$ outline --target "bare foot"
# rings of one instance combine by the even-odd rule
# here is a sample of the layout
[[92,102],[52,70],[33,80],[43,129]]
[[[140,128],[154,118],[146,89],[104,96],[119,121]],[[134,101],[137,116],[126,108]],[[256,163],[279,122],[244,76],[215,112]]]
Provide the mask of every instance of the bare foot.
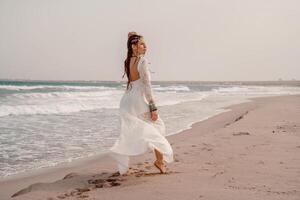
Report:
[[159,169],[161,173],[166,173],[166,168],[163,162],[157,161],[155,161],[154,164],[154,166],[158,168]]

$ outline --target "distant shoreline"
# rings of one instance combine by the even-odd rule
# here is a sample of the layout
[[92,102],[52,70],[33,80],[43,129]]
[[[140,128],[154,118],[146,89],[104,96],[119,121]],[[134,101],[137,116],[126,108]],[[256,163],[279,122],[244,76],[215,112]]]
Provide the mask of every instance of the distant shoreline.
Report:
[[[269,86],[300,86],[300,80],[281,80],[273,81],[269,80],[263,81],[181,81],[168,81],[154,80],[151,82],[156,83],[179,83],[200,84],[212,84],[233,85],[250,85]],[[27,83],[25,82],[40,83],[58,83],[56,82],[63,83],[117,83],[124,83],[128,82],[125,80],[119,81],[115,80],[41,80],[21,79],[0,79],[0,82],[22,82]]]

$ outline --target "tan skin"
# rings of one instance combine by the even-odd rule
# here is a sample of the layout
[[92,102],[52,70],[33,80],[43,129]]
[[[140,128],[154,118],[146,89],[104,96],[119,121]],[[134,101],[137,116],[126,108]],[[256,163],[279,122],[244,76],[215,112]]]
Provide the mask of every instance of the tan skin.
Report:
[[[145,42],[143,38],[142,37],[136,45],[132,45],[133,52],[133,56],[136,56],[143,55],[146,53],[147,47]],[[136,62],[137,57],[133,57],[130,61],[130,80],[133,81],[137,80],[140,78],[138,72]],[[155,149],[155,152],[156,160],[153,164],[157,166],[162,173],[165,173],[166,171],[165,164],[164,166],[163,160],[163,156],[159,151]],[[158,118],[158,112],[156,111],[152,111],[154,112],[150,112],[152,121],[156,121]],[[150,101],[149,103],[151,103]]]

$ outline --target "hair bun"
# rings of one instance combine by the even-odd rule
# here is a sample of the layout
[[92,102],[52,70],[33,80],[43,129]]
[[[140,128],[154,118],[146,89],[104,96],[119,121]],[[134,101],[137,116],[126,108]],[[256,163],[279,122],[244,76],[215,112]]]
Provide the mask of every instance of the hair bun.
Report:
[[137,33],[133,31],[128,33],[128,38],[133,35],[137,35]]

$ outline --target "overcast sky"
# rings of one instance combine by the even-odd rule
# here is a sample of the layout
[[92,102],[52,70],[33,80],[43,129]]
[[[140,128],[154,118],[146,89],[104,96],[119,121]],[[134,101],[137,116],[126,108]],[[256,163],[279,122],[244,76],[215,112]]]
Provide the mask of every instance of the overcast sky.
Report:
[[70,80],[122,80],[123,64],[127,51],[126,47],[127,33],[131,31],[135,31],[143,35],[148,46],[146,56],[151,63],[152,75],[152,80],[230,81],[255,80],[300,79],[300,0],[292,0],[173,0],[78,0],[0,0],[0,78],[5,79]]

